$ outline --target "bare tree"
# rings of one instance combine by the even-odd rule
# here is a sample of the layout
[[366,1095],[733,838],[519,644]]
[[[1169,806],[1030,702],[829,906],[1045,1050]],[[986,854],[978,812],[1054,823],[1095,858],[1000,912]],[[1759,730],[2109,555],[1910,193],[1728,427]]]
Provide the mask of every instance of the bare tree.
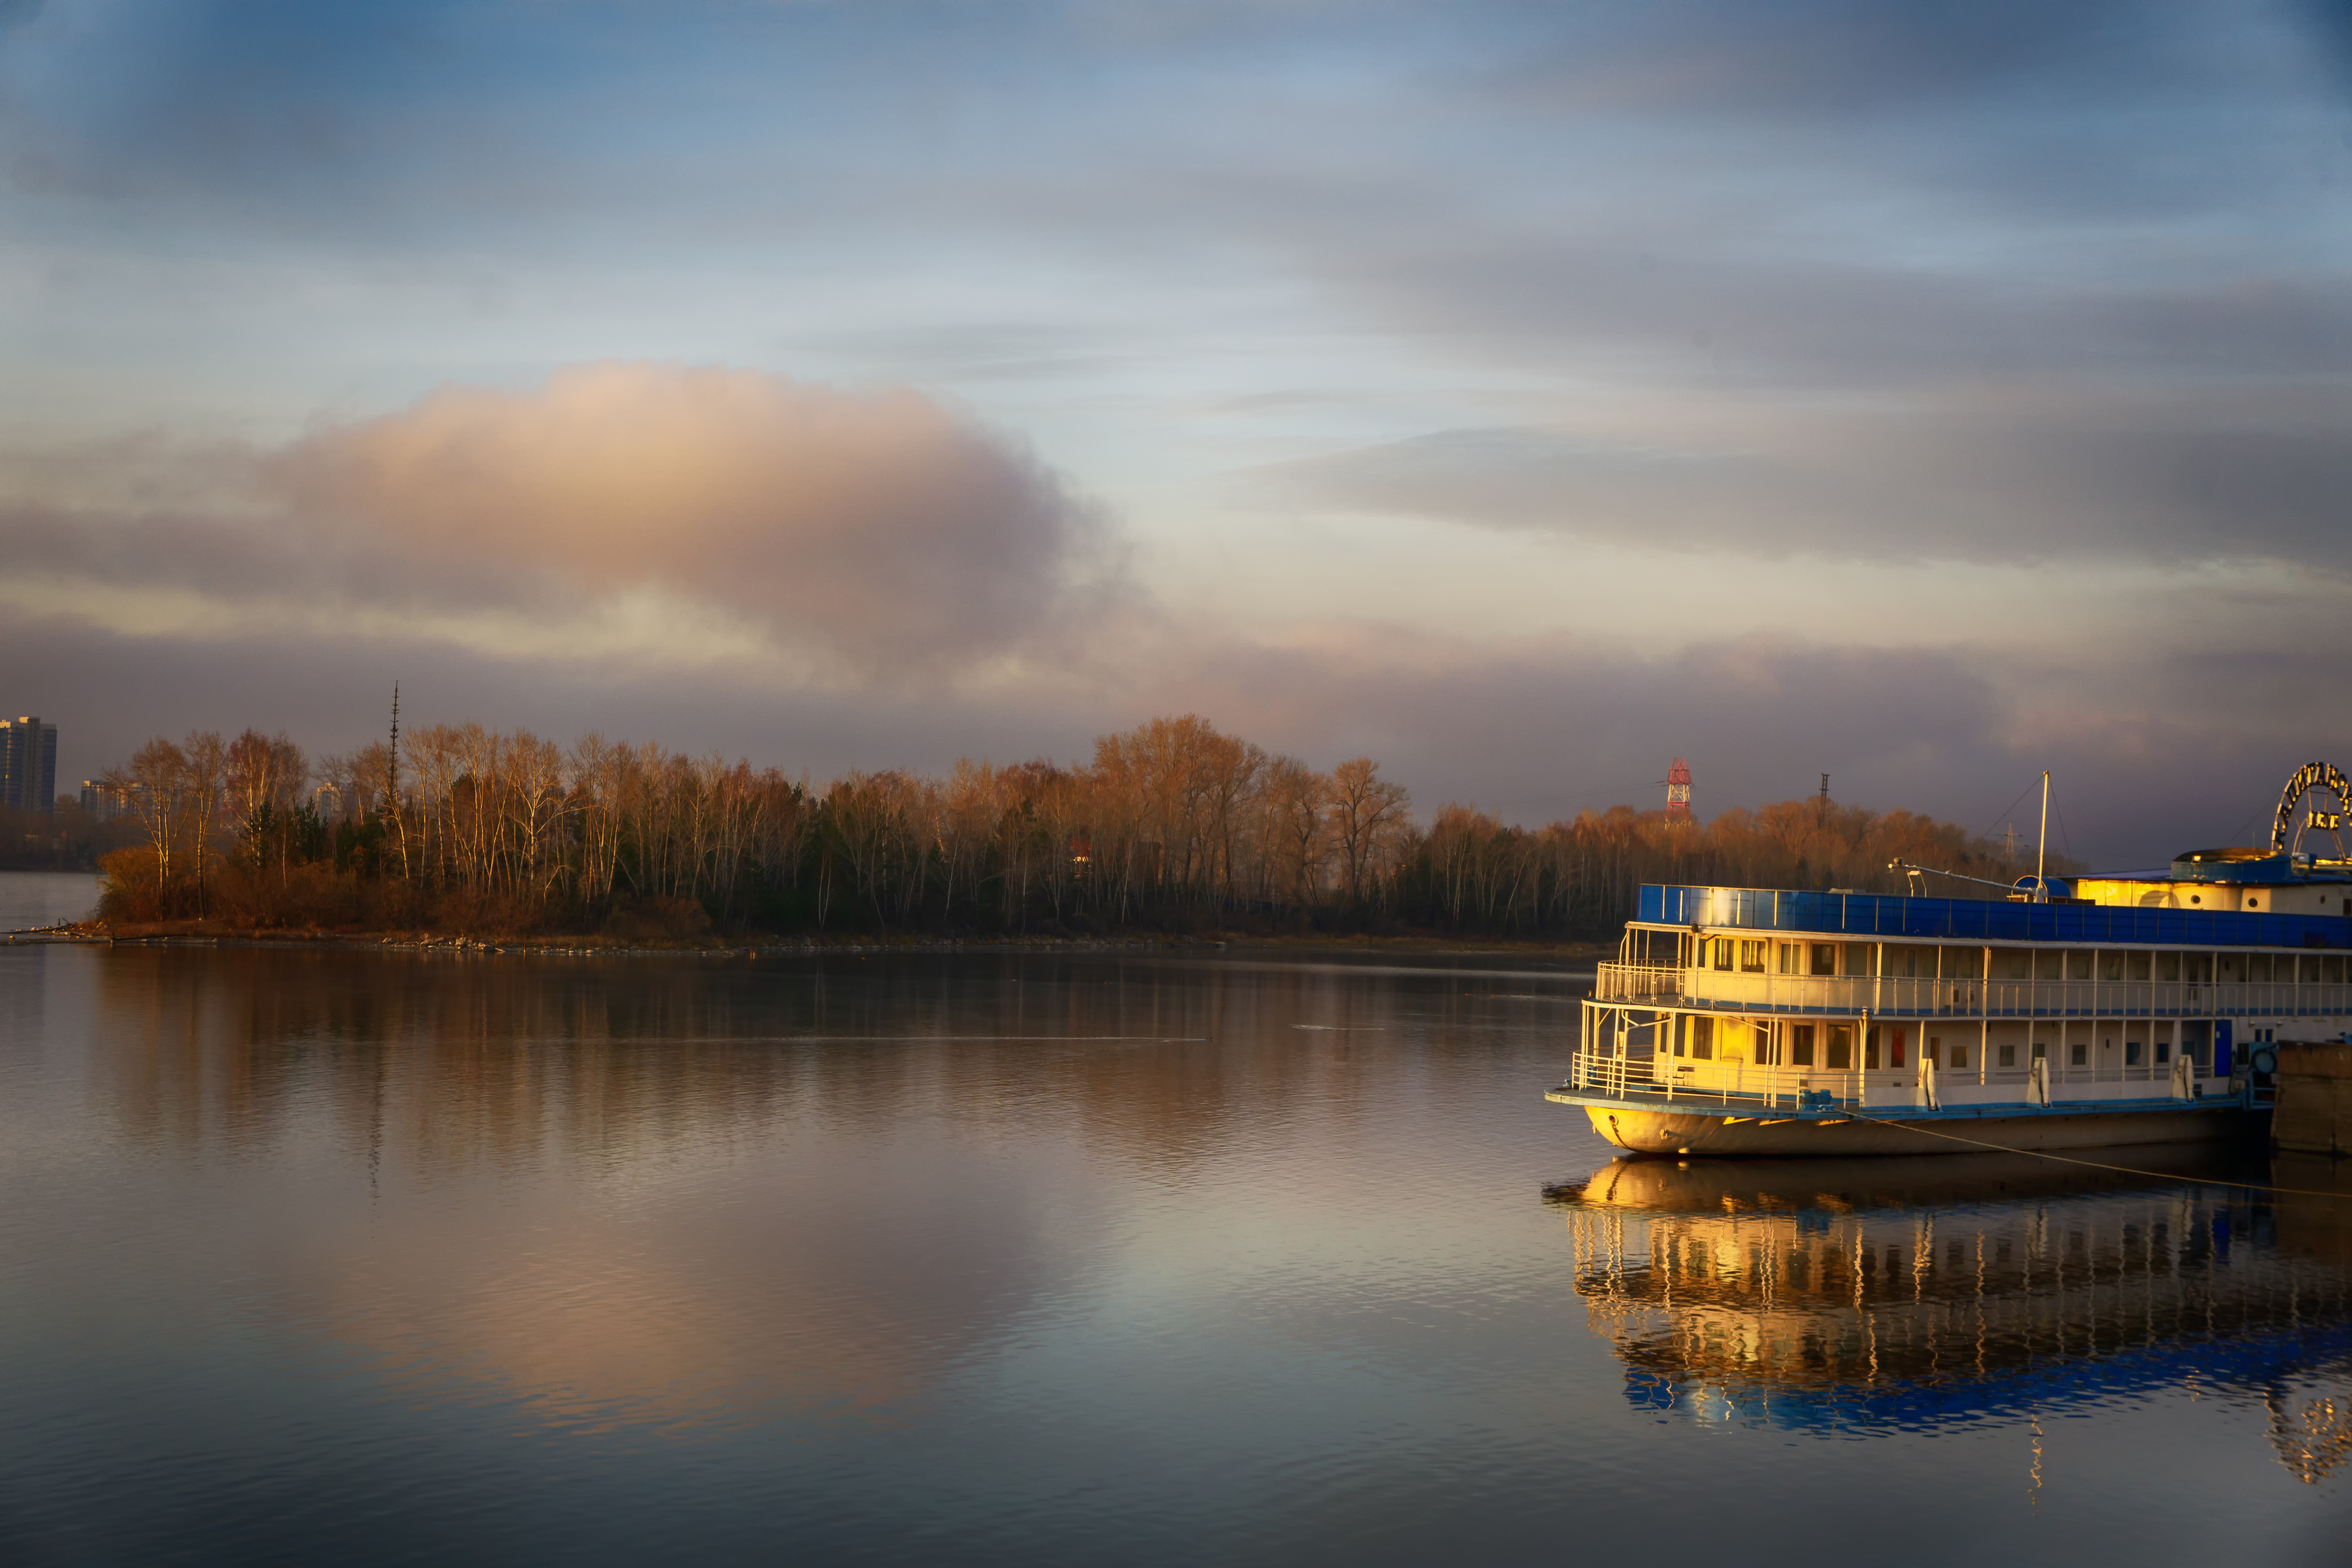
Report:
[[1396,830],[1404,825],[1411,801],[1403,786],[1378,778],[1378,765],[1366,756],[1342,763],[1331,774],[1330,815],[1341,858],[1346,898],[1351,905],[1361,904],[1379,868],[1381,853],[1391,846]]

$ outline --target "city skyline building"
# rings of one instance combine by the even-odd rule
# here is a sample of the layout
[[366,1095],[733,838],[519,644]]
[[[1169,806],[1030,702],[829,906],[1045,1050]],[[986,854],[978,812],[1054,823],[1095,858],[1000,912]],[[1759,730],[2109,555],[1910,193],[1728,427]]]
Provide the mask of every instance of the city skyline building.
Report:
[[109,784],[101,780],[83,779],[79,794],[80,805],[98,825],[104,825],[129,814],[131,809],[132,786]]
[[55,808],[57,726],[28,714],[14,720],[0,720],[0,806],[53,816]]

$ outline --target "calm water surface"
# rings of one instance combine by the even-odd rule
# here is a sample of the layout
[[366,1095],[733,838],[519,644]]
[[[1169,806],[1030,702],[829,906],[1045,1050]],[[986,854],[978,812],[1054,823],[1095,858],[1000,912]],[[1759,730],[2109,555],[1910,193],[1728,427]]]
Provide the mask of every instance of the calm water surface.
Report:
[[100,886],[99,878],[86,873],[0,871],[0,932],[45,927],[87,919],[97,911]]
[[[19,946],[0,954],[0,1557],[18,1563],[649,1559],[976,1562],[1544,1561],[2341,1563],[2352,1514],[2352,1205],[2000,1161],[1823,1166],[1615,1165],[1579,1117],[1539,1099],[1565,1056],[1578,984],[1561,973],[1100,957],[845,955],[730,963]],[[2324,1162],[2280,1179],[2347,1188]]]

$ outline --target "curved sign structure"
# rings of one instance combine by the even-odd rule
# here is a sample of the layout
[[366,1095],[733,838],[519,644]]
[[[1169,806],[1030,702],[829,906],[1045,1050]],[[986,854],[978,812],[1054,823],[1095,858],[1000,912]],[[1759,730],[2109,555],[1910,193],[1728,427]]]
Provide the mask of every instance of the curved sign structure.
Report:
[[[2299,846],[2305,830],[2336,833],[2339,858],[2344,852],[2342,834],[2347,814],[2352,814],[2352,782],[2333,763],[2314,762],[2298,770],[2287,783],[2277,809],[2272,837],[2272,852],[2281,854]],[[2296,821],[2296,811],[2305,795],[2315,791],[2333,795],[2336,807],[2332,812],[2313,808],[2303,822]]]

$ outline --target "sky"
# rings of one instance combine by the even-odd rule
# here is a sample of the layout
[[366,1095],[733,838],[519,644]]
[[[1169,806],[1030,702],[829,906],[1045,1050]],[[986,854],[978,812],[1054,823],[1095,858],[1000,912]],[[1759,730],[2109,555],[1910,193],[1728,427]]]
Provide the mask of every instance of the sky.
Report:
[[2325,3],[1866,5],[1860,0],[930,2],[299,4],[0,0],[0,706],[58,723],[61,781],[99,772],[153,733],[256,726],[331,752],[380,736],[395,679],[406,717],[631,738],[810,773],[1084,755],[1093,735],[1183,710],[1321,767],[1367,752],[1426,810],[1457,800],[1526,824],[1661,796],[1670,760],[1690,758],[1700,815],[1813,793],[1993,828],[2049,767],[2072,851],[2111,865],[2258,836],[2292,769],[2352,750],[2352,4]]

